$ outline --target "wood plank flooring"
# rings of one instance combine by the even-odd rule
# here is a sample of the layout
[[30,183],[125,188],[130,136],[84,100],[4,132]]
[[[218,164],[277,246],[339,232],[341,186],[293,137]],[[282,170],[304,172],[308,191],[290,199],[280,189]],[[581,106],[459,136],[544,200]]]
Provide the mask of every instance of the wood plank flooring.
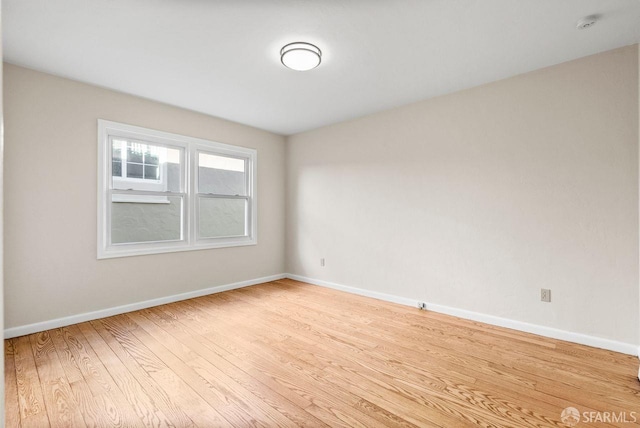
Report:
[[7,427],[277,427],[301,426],[318,427],[565,427],[559,415],[569,405],[596,417],[577,426],[640,426],[640,383],[636,378],[638,358],[564,342],[353,295],[290,280],[281,280],[16,338],[5,341],[5,404]]

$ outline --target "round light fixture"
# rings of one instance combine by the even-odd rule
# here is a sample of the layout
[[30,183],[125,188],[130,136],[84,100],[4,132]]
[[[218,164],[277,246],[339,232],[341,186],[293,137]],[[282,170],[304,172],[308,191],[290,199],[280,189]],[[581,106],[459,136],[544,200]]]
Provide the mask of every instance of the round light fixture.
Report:
[[303,42],[295,42],[285,45],[280,52],[282,64],[293,70],[300,71],[306,71],[317,67],[321,62],[322,51],[314,45]]

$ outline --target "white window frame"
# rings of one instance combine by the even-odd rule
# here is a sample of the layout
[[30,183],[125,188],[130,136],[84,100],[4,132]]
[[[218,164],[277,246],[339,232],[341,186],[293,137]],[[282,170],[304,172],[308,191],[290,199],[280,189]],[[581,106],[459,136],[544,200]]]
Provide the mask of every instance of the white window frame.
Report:
[[[98,124],[98,203],[97,258],[101,259],[185,251],[253,245],[257,245],[257,200],[256,187],[257,165],[257,151],[253,149],[225,144],[197,138],[99,119]],[[110,141],[117,137],[182,149],[182,192],[164,192],[159,198],[178,196],[183,198],[182,239],[174,241],[166,241],[116,244],[111,244],[111,197],[117,194],[119,199],[134,201],[136,194],[157,196],[159,192],[134,191],[113,189],[111,178],[112,151]],[[197,183],[198,178],[197,163],[197,155],[199,151],[217,155],[244,159],[247,193],[247,211],[245,222],[247,235],[212,238],[198,238],[198,204]]]

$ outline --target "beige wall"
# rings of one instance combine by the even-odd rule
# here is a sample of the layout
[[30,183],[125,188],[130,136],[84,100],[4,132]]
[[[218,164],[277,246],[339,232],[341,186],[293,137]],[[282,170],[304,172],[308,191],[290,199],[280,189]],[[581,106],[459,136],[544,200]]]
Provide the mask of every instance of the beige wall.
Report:
[[[10,65],[5,64],[4,94],[6,138],[5,189],[5,238],[6,328],[13,327],[215,286],[282,273],[284,269],[284,137],[208,116]],[[97,118],[258,149],[258,245],[103,260],[96,260],[97,184]]]
[[[287,272],[327,281],[633,344],[639,342],[638,186],[638,49],[633,46],[589,57],[487,85],[290,137],[287,143]],[[540,303],[540,288],[552,289],[552,303]],[[320,267],[319,258],[326,257],[326,267]]]

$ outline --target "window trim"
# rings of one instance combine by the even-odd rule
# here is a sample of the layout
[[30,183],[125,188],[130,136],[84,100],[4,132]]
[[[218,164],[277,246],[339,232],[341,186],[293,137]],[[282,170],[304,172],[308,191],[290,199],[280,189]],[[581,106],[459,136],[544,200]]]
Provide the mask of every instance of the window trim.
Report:
[[[98,140],[97,227],[97,259],[103,259],[174,252],[255,245],[257,244],[257,197],[256,186],[257,164],[257,150],[157,130],[105,120],[98,119]],[[179,196],[183,198],[183,216],[182,239],[178,241],[164,241],[110,245],[111,224],[110,209],[110,198],[112,194],[123,194],[129,191],[112,189],[111,178],[111,153],[110,138],[114,136],[139,140],[182,149],[183,170],[181,179],[183,187],[182,192],[164,192],[166,196]],[[209,153],[246,159],[247,200],[248,202],[246,220],[247,236],[215,238],[197,238],[197,210],[198,196],[196,187],[198,178],[197,163],[197,153],[201,150]],[[158,195],[159,192],[136,191],[128,195],[137,193]]]

